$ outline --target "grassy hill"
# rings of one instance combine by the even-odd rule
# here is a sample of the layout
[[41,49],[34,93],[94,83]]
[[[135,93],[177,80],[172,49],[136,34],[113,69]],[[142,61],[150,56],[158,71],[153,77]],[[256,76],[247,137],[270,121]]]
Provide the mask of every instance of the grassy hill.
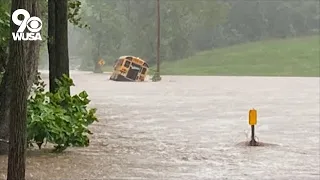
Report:
[[172,62],[165,62],[161,64],[161,74],[180,75],[228,75],[251,76],[315,76],[319,77],[319,60],[320,36],[311,36],[282,40],[272,40],[250,43],[202,52],[188,58]]

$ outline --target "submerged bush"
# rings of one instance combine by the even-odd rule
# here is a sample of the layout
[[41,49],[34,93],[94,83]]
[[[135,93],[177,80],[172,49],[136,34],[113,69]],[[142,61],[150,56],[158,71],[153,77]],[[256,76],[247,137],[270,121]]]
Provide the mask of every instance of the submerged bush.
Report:
[[63,76],[60,80],[56,80],[59,87],[56,93],[45,92],[45,84],[38,75],[38,80],[33,87],[28,102],[28,113],[27,132],[28,144],[36,142],[40,149],[44,141],[49,142],[55,145],[54,152],[61,152],[70,146],[83,147],[89,145],[89,135],[92,134],[88,128],[88,126],[97,120],[96,115],[95,117],[96,109],[94,108],[88,108],[89,101],[87,91],[82,91],[81,93],[71,96],[68,91],[69,87],[74,86],[73,80],[67,76]]

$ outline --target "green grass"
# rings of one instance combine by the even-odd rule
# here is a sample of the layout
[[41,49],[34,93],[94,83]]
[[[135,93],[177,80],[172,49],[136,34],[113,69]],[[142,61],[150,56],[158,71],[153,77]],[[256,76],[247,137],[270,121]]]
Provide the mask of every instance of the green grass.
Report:
[[172,62],[165,62],[161,64],[161,74],[174,75],[221,75],[254,76],[308,76],[319,77],[319,60],[319,44],[320,36],[310,36],[308,37],[304,37],[282,40],[270,40],[244,44],[232,46],[225,48],[202,52],[188,58]]

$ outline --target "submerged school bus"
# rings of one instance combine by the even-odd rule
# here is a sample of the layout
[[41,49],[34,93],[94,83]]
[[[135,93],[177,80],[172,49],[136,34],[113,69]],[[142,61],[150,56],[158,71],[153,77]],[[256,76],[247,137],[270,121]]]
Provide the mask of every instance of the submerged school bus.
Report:
[[143,60],[137,57],[131,56],[122,56],[117,60],[116,61],[114,66],[114,70],[111,76],[110,75],[110,80],[117,81],[140,81],[140,82],[145,80],[149,67],[149,65]]

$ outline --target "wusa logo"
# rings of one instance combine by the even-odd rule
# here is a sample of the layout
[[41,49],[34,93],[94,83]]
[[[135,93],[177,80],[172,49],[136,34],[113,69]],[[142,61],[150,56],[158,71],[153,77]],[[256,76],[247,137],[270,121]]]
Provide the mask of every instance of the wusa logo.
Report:
[[[15,24],[20,27],[19,28],[17,31],[18,32],[12,32],[12,36],[14,41],[26,41],[30,40],[31,41],[42,40],[41,35],[39,32],[41,30],[42,26],[42,22],[40,18],[35,16],[31,17],[30,16],[29,12],[24,9],[17,9],[17,10],[13,12],[12,17],[11,17],[14,24]],[[19,15],[23,15],[23,20],[19,20],[18,17]],[[24,33],[26,32],[24,32],[26,28],[31,32]]]

